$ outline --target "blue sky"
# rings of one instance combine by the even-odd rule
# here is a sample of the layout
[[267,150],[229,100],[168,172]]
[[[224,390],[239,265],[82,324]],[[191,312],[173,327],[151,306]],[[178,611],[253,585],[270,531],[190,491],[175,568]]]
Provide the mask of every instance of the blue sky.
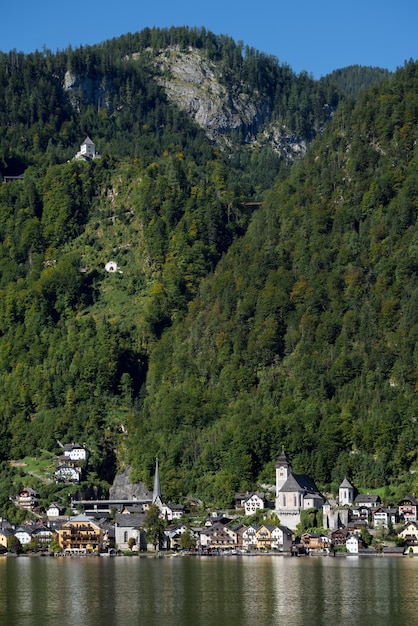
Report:
[[339,68],[354,64],[385,67],[393,71],[409,59],[418,59],[418,0],[341,0],[266,0],[262,2],[243,0],[217,0],[192,2],[184,0],[111,0],[71,0],[61,3],[50,0],[22,0],[17,4],[9,1],[2,6],[0,22],[0,50],[6,52],[15,48],[20,51],[29,52],[45,47],[51,50],[65,49],[69,43],[74,47],[97,43],[122,34],[139,31],[146,27],[203,26],[217,34],[226,34],[265,53],[272,54],[282,62],[289,64],[296,73],[305,70],[317,78]]

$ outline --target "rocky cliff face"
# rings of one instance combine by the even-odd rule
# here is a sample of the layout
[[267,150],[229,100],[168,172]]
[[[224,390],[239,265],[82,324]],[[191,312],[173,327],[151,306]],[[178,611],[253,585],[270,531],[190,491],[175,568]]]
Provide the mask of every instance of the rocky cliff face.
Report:
[[191,48],[186,51],[173,47],[159,52],[155,59],[155,66],[158,71],[156,80],[164,89],[168,97],[177,104],[180,109],[188,113],[204,130],[211,141],[226,150],[232,147],[229,133],[239,130],[246,144],[258,146],[269,142],[275,152],[286,158],[291,159],[304,154],[306,150],[305,142],[287,132],[286,128],[269,123],[270,109],[256,90],[250,94],[243,84],[235,83],[227,88],[218,72],[215,63],[207,59],[203,51]]
[[[239,82],[225,81],[215,62],[208,60],[204,50],[191,48],[184,50],[177,47],[171,47],[155,53],[150,50],[146,52],[148,65],[151,57],[151,65],[155,71],[154,78],[169,98],[182,110],[189,114],[204,131],[211,141],[223,150],[234,152],[234,142],[230,134],[238,130],[240,137],[240,147],[243,143],[250,147],[259,147],[263,145],[270,144],[274,151],[286,159],[291,160],[306,153],[306,144],[302,139],[294,136],[283,126],[271,122],[269,106],[256,90],[249,92],[248,86]],[[66,71],[63,87],[68,94],[74,108],[78,110],[82,101],[94,104],[98,108],[105,108],[110,112],[113,99],[111,80],[107,77],[93,79],[87,76],[79,76],[73,72]],[[133,54],[131,58],[140,60],[143,53]]]
[[109,491],[109,500],[136,500],[140,501],[152,499],[152,491],[148,491],[143,483],[131,483],[130,478],[130,474],[131,468],[129,467],[122,472],[116,475],[114,482]]
[[79,112],[81,101],[92,103],[99,109],[105,108],[110,111],[110,101],[111,91],[108,86],[104,87],[104,81],[87,77],[83,77],[79,76],[73,72],[67,70],[64,77],[63,89],[69,94],[70,100],[74,108]]
[[191,48],[187,51],[182,51],[176,48],[172,48],[161,52],[156,57],[155,64],[159,71],[157,81],[165,90],[169,98],[176,102],[179,108],[187,112],[206,132],[209,137],[215,141],[224,133],[243,128],[250,129],[256,129],[266,118],[269,112],[258,93],[253,93],[251,98],[237,85],[228,89],[221,81],[216,72],[216,65],[204,57],[202,52]]

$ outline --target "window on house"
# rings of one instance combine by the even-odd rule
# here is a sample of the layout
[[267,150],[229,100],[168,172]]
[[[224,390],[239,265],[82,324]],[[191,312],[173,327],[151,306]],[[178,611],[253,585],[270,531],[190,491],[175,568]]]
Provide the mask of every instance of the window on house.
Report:
[[126,543],[128,540],[128,532],[126,531],[124,531],[124,542]]

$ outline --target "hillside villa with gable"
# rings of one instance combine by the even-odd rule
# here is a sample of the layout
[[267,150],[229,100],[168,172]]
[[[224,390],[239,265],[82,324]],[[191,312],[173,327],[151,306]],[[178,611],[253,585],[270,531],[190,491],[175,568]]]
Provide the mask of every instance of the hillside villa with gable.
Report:
[[418,499],[413,496],[405,496],[399,504],[399,515],[406,523],[411,522],[418,522]]
[[75,443],[69,444],[64,444],[64,454],[63,456],[72,461],[87,461],[89,455],[89,451],[82,445]]

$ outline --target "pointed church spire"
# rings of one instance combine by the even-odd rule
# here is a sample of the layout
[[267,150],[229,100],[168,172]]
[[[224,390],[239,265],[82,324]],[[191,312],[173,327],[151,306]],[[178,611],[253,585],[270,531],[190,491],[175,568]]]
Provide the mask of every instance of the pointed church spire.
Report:
[[158,458],[156,458],[155,474],[154,479],[153,495],[152,502],[154,504],[158,504],[158,503],[162,504],[162,497],[160,484],[159,471],[158,462]]

